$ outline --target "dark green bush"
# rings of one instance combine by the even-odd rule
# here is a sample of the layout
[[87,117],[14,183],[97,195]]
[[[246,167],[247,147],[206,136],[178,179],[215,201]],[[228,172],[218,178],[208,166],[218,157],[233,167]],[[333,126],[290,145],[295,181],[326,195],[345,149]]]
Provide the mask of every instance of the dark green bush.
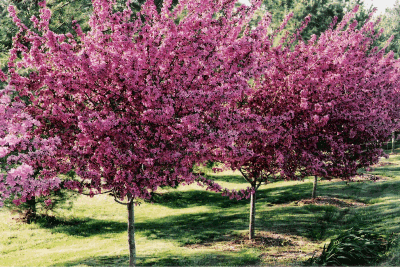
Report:
[[387,252],[394,242],[393,235],[386,237],[368,230],[363,230],[351,229],[345,232],[344,232],[334,239],[332,239],[328,246],[324,246],[323,250],[320,256],[311,258],[304,263],[307,265],[341,266],[369,265],[376,264],[385,258]]

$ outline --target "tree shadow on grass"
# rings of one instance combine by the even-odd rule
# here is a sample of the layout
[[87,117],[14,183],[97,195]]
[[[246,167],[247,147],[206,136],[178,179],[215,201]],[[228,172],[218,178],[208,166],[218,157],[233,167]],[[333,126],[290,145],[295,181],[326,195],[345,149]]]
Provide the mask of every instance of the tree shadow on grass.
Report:
[[[364,228],[371,228],[382,227],[391,220],[390,226],[394,232],[400,232],[400,226],[396,225],[396,220],[400,215],[400,206],[395,203],[377,203],[372,206],[352,207],[338,207],[331,205],[311,205],[297,206],[296,201],[310,197],[312,187],[312,183],[305,183],[296,185],[284,186],[260,190],[257,197],[256,228],[258,230],[301,236],[316,241],[334,237],[341,231],[353,227]],[[193,205],[203,205],[211,207],[216,212],[189,214],[165,217],[161,219],[142,222],[137,224],[137,228],[143,229],[144,235],[149,238],[173,239],[183,245],[216,241],[233,231],[247,230],[248,224],[248,211],[249,199],[240,201],[225,199],[216,193],[200,191],[190,191],[177,194],[171,194],[169,199],[160,199],[159,204],[171,207],[179,207],[183,208]],[[393,200],[398,197],[398,193],[389,191],[400,186],[400,181],[386,181],[382,183],[375,183],[371,181],[363,183],[353,183],[348,186],[343,182],[329,182],[318,186],[319,195],[348,199],[361,200],[367,203],[382,195],[386,189],[385,196]],[[211,201],[205,203],[204,198]]]
[[129,266],[129,256],[125,255],[121,255],[123,256],[101,256],[91,257],[84,259],[77,260],[75,261],[65,262],[53,265],[54,266],[76,266],[80,265],[91,266]]
[[366,229],[370,229],[378,231],[384,234],[395,233],[400,233],[400,226],[399,222],[400,214],[400,207],[398,199],[387,202],[383,202],[379,203],[369,206],[357,209],[357,216],[349,217],[347,223],[357,225],[362,225]]
[[353,216],[350,208],[341,209],[330,205],[312,205],[278,207],[269,212],[260,212],[258,220],[258,227],[264,231],[270,231],[283,234],[301,236],[314,241],[320,241],[332,237],[340,231],[352,227],[352,225],[344,223],[346,216]]
[[257,203],[264,203],[267,205],[286,204],[294,201],[298,201],[305,198],[310,198],[312,188],[312,184],[308,183],[300,183],[296,185],[284,185],[279,187],[275,187],[266,189],[262,189],[257,191]]
[[238,205],[240,206],[245,205],[249,202],[246,199],[238,201],[229,199],[229,197],[223,196],[219,193],[201,190],[192,190],[190,191],[173,191],[166,193],[161,194],[157,193],[152,196],[151,202],[172,208],[177,209],[193,207],[198,206],[212,206],[222,208],[227,208]]
[[108,220],[99,220],[87,218],[82,219],[74,218],[73,219],[59,218],[52,216],[44,216],[36,221],[36,222],[40,227],[51,230],[53,232],[63,233],[74,236],[87,237],[98,235],[102,235],[112,233],[119,233],[127,231],[127,224]]
[[372,181],[355,182],[351,182],[347,184],[344,182],[323,182],[325,183],[318,186],[318,194],[326,196],[327,195],[344,199],[353,199],[367,204],[374,201],[378,198],[386,197],[387,198],[398,199],[400,196],[400,181],[396,180],[390,180],[386,181],[380,181],[376,182]]
[[[376,182],[370,181],[345,183],[345,181],[324,181],[318,184],[317,196],[334,197],[345,199],[351,199],[368,204],[370,200],[379,196],[384,192],[387,195],[391,194],[392,197],[398,197],[400,190],[400,181],[394,181]],[[250,201],[245,199],[238,201],[234,199],[232,200],[223,196],[219,193],[201,190],[192,190],[190,191],[173,191],[161,194],[155,194],[151,202],[176,209],[187,208],[197,206],[206,206],[224,208],[237,207],[247,205]],[[307,199],[311,197],[312,189],[312,183],[308,181],[304,181],[294,185],[285,185],[283,182],[281,186],[257,190],[257,203],[263,202],[267,205],[285,204],[303,199]]]
[[206,173],[205,178],[213,180],[217,182],[226,182],[238,184],[248,184],[248,182],[244,179],[242,175],[235,175],[237,174],[227,175],[209,174],[207,175]]
[[[136,262],[138,266],[209,266],[224,265],[235,266],[254,265],[258,264],[260,260],[258,256],[254,254],[228,253],[215,251],[217,252],[200,252],[195,255],[186,256],[176,255],[169,253],[162,253],[157,255],[145,257],[138,255]],[[75,266],[79,265],[92,266],[129,266],[129,255],[122,255],[120,256],[100,256],[63,263],[55,265],[53,266]]]
[[[177,209],[187,208],[197,206],[206,206],[222,208],[239,207],[249,204],[249,199],[243,199],[238,201],[234,199],[230,199],[226,196],[222,196],[221,193],[217,193],[203,190],[191,190],[189,191],[171,191],[167,193],[155,193],[152,198],[153,203]],[[312,183],[301,183],[297,185],[285,185],[283,186],[265,189],[259,189],[257,192],[257,203],[264,203],[267,205],[283,204],[311,197]]]
[[385,166],[374,167],[373,172],[372,170],[373,175],[375,173],[390,174],[392,176],[400,176],[400,166],[399,168],[396,164],[395,166],[391,165],[383,165]]
[[222,239],[224,235],[232,233],[232,230],[244,230],[246,227],[246,222],[247,214],[238,213],[238,214],[233,213],[229,214],[222,212],[211,212],[209,213],[206,212],[202,213],[184,214],[182,215],[166,217],[155,220],[151,220],[136,223],[136,229],[140,231],[142,235],[149,239],[164,239],[177,241],[180,245],[199,244],[207,242],[217,241]]
[[[320,196],[335,197],[345,199],[353,199],[367,204],[371,199],[381,195],[384,190],[386,195],[391,192],[394,197],[399,196],[400,188],[400,181],[386,181],[383,183],[370,181],[345,183],[345,181],[324,181],[318,184],[317,194]],[[245,205],[250,202],[246,199],[238,201],[229,199],[228,197],[224,197],[219,193],[201,190],[193,190],[189,191],[173,191],[161,194],[155,194],[151,202],[177,209],[199,206],[209,206],[213,207],[226,208]],[[309,180],[293,185],[285,185],[283,182],[282,185],[264,189],[259,189],[257,193],[257,203],[263,202],[267,205],[284,204],[309,198],[311,197],[312,189],[312,184]],[[244,180],[241,176],[235,175],[228,175],[224,176],[217,176],[213,177],[217,181],[221,179],[226,181],[239,179]]]
[[[142,222],[136,224],[137,228],[142,230],[141,234],[145,235],[147,239],[171,239],[182,245],[207,243],[211,242],[224,240],[235,231],[242,231],[248,229],[248,210],[236,210],[222,210],[219,212],[199,213],[165,217],[160,219]],[[338,229],[350,227],[352,226],[341,224],[349,210],[341,209],[331,206],[324,206],[307,205],[303,206],[290,206],[278,207],[274,209],[265,209],[259,208],[256,220],[256,231],[269,231],[278,233],[302,236],[314,240],[323,240],[335,234]]]

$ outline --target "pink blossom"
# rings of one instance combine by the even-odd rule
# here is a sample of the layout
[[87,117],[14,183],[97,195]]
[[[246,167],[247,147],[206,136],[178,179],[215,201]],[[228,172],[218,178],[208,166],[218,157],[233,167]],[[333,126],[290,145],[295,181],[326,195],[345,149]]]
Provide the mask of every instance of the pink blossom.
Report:
[[46,205],[46,206],[50,206],[52,204],[52,200],[50,199],[48,199],[44,201]]
[[0,158],[2,158],[6,156],[9,152],[9,149],[6,147],[0,147]]

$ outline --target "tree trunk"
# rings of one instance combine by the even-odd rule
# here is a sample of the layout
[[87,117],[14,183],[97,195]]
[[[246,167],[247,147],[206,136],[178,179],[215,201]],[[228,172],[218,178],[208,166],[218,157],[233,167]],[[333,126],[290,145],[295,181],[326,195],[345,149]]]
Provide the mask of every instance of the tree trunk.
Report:
[[131,267],[136,265],[136,255],[135,236],[134,217],[134,202],[132,198],[127,205],[128,209],[128,236],[129,250],[130,256],[129,260],[129,264]]
[[394,153],[395,147],[395,142],[396,136],[395,132],[392,132],[392,151],[390,152]]
[[26,213],[27,218],[27,222],[30,224],[35,219],[37,214],[36,203],[36,198],[33,196],[31,199],[26,201],[26,203],[28,206],[27,215]]
[[249,231],[249,240],[253,240],[255,235],[255,214],[256,210],[255,206],[256,200],[256,190],[253,186],[253,189],[255,189],[254,194],[251,194],[250,205],[250,214]]
[[316,174],[314,177],[313,188],[312,195],[312,199],[315,199],[316,198],[317,184],[318,180],[318,176]]

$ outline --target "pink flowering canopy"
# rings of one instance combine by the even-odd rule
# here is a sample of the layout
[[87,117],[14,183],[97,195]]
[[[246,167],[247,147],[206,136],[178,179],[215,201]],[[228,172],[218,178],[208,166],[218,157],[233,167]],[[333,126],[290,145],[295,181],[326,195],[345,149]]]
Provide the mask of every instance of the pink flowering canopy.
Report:
[[[235,0],[183,0],[171,11],[171,0],[165,1],[160,14],[151,0],[147,1],[139,14],[133,14],[128,5],[123,12],[113,12],[113,2],[108,0],[93,0],[94,12],[89,21],[90,31],[85,34],[75,23],[75,33],[57,34],[49,30],[50,11],[43,1],[40,18],[31,17],[36,29],[28,29],[18,18],[12,5],[9,11],[20,31],[14,39],[9,65],[9,87],[1,92],[0,157],[8,162],[8,168],[0,180],[0,198],[19,195],[22,201],[62,186],[92,195],[109,190],[117,198],[148,198],[159,186],[185,184],[197,182],[208,188],[238,198],[249,195],[253,190],[239,192],[223,189],[218,184],[192,173],[193,164],[210,160],[226,161],[230,167],[242,170],[255,188],[255,183],[279,174],[286,178],[297,179],[297,175],[346,176],[354,174],[358,168],[376,162],[381,154],[380,145],[397,124],[399,67],[392,54],[373,48],[373,42],[380,34],[371,20],[358,30],[352,19],[356,10],[348,14],[337,26],[306,42],[296,40],[309,19],[294,34],[283,39],[278,46],[272,46],[279,31],[283,31],[290,14],[275,33],[269,33],[270,15],[266,15],[253,30],[246,26],[261,2],[254,0],[251,7],[235,7]],[[61,182],[57,175],[74,171],[79,178]],[[7,76],[0,72],[0,79],[6,80]]]
[[322,33],[320,37],[313,36],[308,42],[296,41],[296,34],[281,41],[280,45],[272,47],[274,35],[265,35],[261,42],[266,45],[265,51],[260,57],[259,65],[264,72],[254,79],[254,91],[247,98],[241,108],[245,114],[254,114],[262,117],[260,131],[252,137],[246,136],[238,139],[236,146],[249,149],[254,152],[253,156],[242,161],[233,158],[228,159],[234,167],[241,170],[254,186],[277,175],[289,179],[296,179],[309,175],[316,175],[326,177],[349,177],[355,174],[358,169],[376,163],[382,154],[381,144],[387,140],[393,130],[397,128],[399,99],[399,75],[398,60],[394,60],[392,52],[385,54],[385,49],[379,50],[373,47],[373,42],[382,33],[375,29],[376,23],[368,20],[360,29],[356,28],[357,22],[352,20],[358,7],[347,15],[337,26]]
[[[14,39],[9,65],[9,85],[18,96],[5,106],[19,105],[19,111],[29,122],[23,130],[27,135],[24,142],[49,142],[48,154],[39,161],[23,163],[17,168],[25,168],[25,174],[17,176],[25,182],[32,181],[32,173],[38,166],[38,176],[52,182],[58,174],[75,171],[79,179],[63,181],[63,187],[93,194],[109,191],[118,199],[131,198],[148,198],[151,192],[164,185],[188,184],[196,181],[211,190],[223,192],[237,198],[250,195],[250,190],[238,192],[223,189],[217,184],[192,173],[193,164],[218,157],[246,158],[250,155],[248,150],[234,146],[234,141],[246,121],[234,108],[237,101],[252,90],[248,82],[257,68],[258,57],[262,47],[259,41],[262,31],[242,31],[261,1],[254,1],[252,7],[235,7],[235,1],[230,0],[206,1],[183,0],[170,12],[171,0],[166,0],[160,14],[151,0],[147,1],[139,14],[132,14],[128,4],[124,12],[113,12],[113,1],[93,0],[94,12],[89,21],[90,31],[85,33],[75,24],[76,33],[56,34],[48,29],[51,11],[41,2],[40,18],[32,17],[36,29],[32,30],[23,25],[16,15],[14,8],[10,5],[9,12],[21,30]],[[2,142],[2,155],[16,149],[11,143]],[[30,190],[39,193],[52,185]],[[7,197],[2,186],[0,193]],[[10,171],[3,179],[10,177]]]

